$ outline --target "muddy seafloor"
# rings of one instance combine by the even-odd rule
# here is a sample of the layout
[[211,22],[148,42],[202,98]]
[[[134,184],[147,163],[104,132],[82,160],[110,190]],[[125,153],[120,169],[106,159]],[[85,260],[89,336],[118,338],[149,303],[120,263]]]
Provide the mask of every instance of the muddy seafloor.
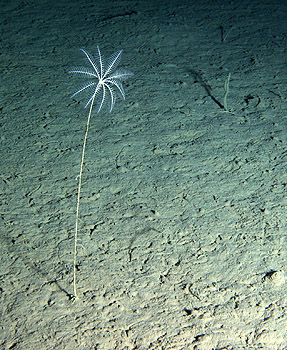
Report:
[[[6,350],[55,349],[80,350],[213,349],[287,349],[287,227],[286,223],[287,185],[287,4],[282,1],[78,1],[9,1],[1,5],[1,160],[0,295],[1,301],[0,348]],[[117,99],[113,113],[93,113],[86,150],[80,209],[80,224],[78,238],[77,284],[79,300],[73,303],[73,252],[78,179],[83,141],[88,114],[84,107],[86,95],[69,98],[78,86],[75,77],[67,73],[71,67],[84,65],[81,47],[95,54],[98,45],[106,57],[123,48],[121,67],[135,73],[124,85],[126,100]],[[223,108],[226,82],[230,72],[229,91]]]

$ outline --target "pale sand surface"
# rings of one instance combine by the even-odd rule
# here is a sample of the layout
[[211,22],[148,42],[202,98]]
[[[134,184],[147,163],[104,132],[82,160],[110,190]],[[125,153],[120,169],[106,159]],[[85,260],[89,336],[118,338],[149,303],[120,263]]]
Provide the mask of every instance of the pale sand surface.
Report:
[[[287,84],[287,1],[246,0],[240,1],[62,1],[55,1],[7,1],[1,4],[1,124],[1,162],[0,293],[1,303],[0,326],[0,349],[26,350],[35,349],[127,350],[138,349],[227,349],[287,349]],[[118,100],[112,114],[93,115],[86,153],[80,213],[78,285],[79,301],[72,303],[68,296],[73,293],[73,244],[78,176],[83,139],[88,111],[82,102],[69,97],[78,86],[75,79],[67,73],[70,68],[82,64],[81,47],[95,54],[97,44],[107,57],[119,48],[124,50],[121,66],[135,73],[125,84],[126,101]],[[231,72],[228,112],[222,109],[225,81]]]

